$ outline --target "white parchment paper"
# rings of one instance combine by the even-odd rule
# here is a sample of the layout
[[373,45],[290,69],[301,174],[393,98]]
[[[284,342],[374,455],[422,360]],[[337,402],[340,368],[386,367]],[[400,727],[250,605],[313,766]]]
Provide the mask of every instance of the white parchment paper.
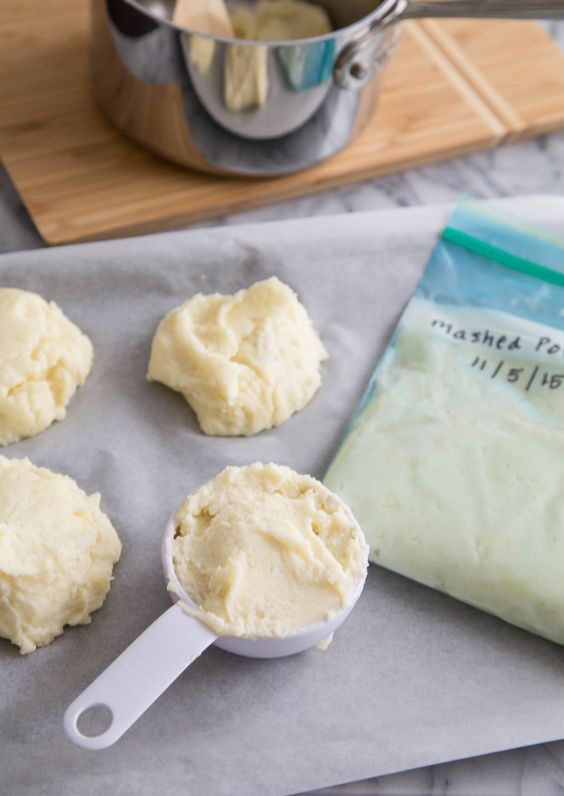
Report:
[[[326,653],[315,651],[271,662],[240,658],[212,648],[196,661],[112,749],[89,753],[72,745],[62,731],[63,710],[145,627],[170,605],[160,567],[160,540],[165,521],[186,494],[228,464],[275,461],[321,477],[377,359],[421,273],[447,210],[428,208],[186,232],[1,256],[0,285],[31,289],[56,302],[92,338],[97,356],[92,374],[71,403],[67,419],[38,436],[2,450],[9,457],[29,456],[35,463],[72,475],[86,491],[101,491],[103,509],[110,515],[124,544],[111,592],[90,626],[69,629],[51,645],[23,658],[8,642],[0,641],[0,793],[12,796],[124,796],[162,793],[195,796],[233,794],[285,794],[526,744],[556,739],[564,736],[564,650],[408,580],[372,566],[362,598]],[[162,314],[196,292],[232,292],[272,273],[292,286],[308,309],[332,357],[324,367],[323,386],[309,407],[279,429],[248,439],[205,438],[191,412],[178,394],[144,380],[151,337]],[[506,203],[506,207],[528,219],[564,229],[564,199],[529,198]]]

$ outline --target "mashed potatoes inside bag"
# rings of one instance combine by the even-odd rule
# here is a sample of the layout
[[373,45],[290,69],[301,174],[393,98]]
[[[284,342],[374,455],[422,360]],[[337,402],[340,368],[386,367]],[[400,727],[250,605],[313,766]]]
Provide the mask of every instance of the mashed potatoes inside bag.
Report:
[[564,240],[508,219],[475,204],[463,204],[455,210],[372,378],[324,482],[348,504],[362,526],[370,548],[371,561],[419,581],[559,643],[564,643]]

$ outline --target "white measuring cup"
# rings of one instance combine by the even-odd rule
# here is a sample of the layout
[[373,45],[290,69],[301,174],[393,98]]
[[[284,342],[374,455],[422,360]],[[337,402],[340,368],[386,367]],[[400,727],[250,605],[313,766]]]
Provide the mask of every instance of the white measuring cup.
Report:
[[[185,669],[211,644],[234,654],[257,658],[274,658],[288,656],[308,649],[329,636],[344,622],[360,596],[365,582],[366,572],[360,578],[351,601],[328,620],[309,625],[297,632],[283,637],[260,637],[252,639],[217,635],[205,624],[187,613],[183,605],[197,608],[178,581],[173,563],[172,546],[175,530],[175,513],[166,524],[162,546],[162,556],[164,572],[174,605],[155,621],[71,703],[64,715],[64,728],[70,740],[86,749],[97,750],[107,748],[117,741]],[[77,727],[78,718],[88,709],[100,706],[110,709],[112,716],[111,725],[98,736],[84,736]]]

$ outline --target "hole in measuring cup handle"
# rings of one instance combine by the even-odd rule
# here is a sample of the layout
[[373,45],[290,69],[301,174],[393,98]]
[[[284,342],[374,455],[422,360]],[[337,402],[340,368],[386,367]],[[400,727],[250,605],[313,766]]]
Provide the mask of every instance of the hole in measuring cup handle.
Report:
[[[64,714],[64,727],[68,738],[76,744],[86,749],[96,750],[105,748],[113,743],[115,716],[110,706],[98,700],[85,704],[71,704]],[[94,729],[93,734],[87,731],[88,724]],[[86,721],[87,727],[83,727]],[[103,724],[103,730],[99,729]],[[103,719],[99,714],[102,712]],[[79,728],[79,723],[83,725]]]
[[98,702],[91,705],[83,709],[79,714],[76,719],[75,725],[78,732],[85,738],[93,738],[101,736],[109,730],[113,722],[114,718],[113,712],[109,706]]

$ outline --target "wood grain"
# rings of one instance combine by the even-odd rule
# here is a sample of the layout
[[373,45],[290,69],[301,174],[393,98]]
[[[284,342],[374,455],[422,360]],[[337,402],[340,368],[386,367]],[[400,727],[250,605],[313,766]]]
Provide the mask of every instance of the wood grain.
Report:
[[556,43],[536,24],[517,20],[507,21],[492,20],[487,22],[469,24],[467,20],[433,20],[424,20],[421,25],[464,77],[509,129],[507,141],[553,131],[563,126],[564,104],[564,58]]
[[[480,44],[484,23],[466,22],[446,28],[448,40],[425,23],[410,23],[385,77],[378,110],[354,144],[330,160],[300,174],[257,180],[211,176],[182,169],[152,155],[119,134],[98,111],[90,96],[88,62],[88,0],[3,0],[2,43],[0,50],[0,154],[41,235],[50,244],[111,237],[165,229],[322,190],[440,159],[497,145],[513,135],[521,136],[564,125],[564,105],[561,78],[549,81],[541,59],[547,54],[554,66],[555,50],[548,37],[532,23],[519,23],[518,36],[511,27],[499,29],[497,46],[488,31],[488,48]],[[530,38],[532,53],[523,75],[518,55],[528,51]],[[471,75],[466,61],[477,64],[479,79]],[[564,59],[557,53],[562,76]],[[487,54],[493,46],[496,58]]]

